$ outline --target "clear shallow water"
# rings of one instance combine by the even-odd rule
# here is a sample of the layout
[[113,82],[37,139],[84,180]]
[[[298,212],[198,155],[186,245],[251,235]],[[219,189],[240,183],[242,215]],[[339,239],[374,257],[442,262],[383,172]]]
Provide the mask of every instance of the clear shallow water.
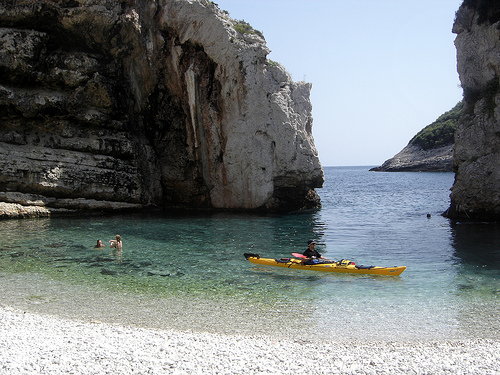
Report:
[[[435,339],[477,337],[498,338],[500,308],[500,228],[494,224],[453,223],[440,215],[448,206],[449,189],[453,182],[453,173],[370,173],[367,167],[325,167],[326,185],[319,191],[324,206],[320,210],[280,216],[264,216],[224,213],[190,216],[127,215],[123,216],[0,221],[0,286],[3,290],[0,302],[38,311],[151,326],[250,334],[268,333],[296,338],[419,339]],[[289,257],[291,252],[303,252],[310,237],[319,242],[317,249],[330,259],[351,259],[358,264],[387,266],[406,265],[408,269],[399,277],[325,274],[252,265],[244,259],[243,252],[253,252],[268,257]],[[120,260],[110,256],[110,249],[93,250],[97,238],[106,242],[119,233],[124,240],[124,255]]]

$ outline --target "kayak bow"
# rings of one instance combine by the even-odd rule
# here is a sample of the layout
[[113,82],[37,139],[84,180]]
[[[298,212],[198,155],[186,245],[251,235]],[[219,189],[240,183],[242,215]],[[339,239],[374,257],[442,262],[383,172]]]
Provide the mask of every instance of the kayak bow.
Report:
[[301,260],[293,258],[271,259],[273,258],[261,258],[258,254],[246,253],[244,255],[246,259],[255,264],[288,268],[326,272],[348,273],[361,274],[383,275],[394,276],[399,276],[406,268],[406,266],[392,267],[366,266],[360,266],[352,264],[352,262],[347,261],[333,262],[335,261],[322,262],[315,264],[303,264]]

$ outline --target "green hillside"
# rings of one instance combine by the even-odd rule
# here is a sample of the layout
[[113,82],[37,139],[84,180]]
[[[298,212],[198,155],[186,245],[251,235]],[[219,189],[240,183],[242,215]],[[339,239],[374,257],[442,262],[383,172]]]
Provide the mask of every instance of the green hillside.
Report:
[[446,112],[437,118],[434,122],[427,126],[418,133],[410,140],[409,144],[420,146],[423,150],[427,150],[444,146],[449,145],[454,143],[454,135],[457,123],[463,107],[463,102],[459,101],[451,110]]

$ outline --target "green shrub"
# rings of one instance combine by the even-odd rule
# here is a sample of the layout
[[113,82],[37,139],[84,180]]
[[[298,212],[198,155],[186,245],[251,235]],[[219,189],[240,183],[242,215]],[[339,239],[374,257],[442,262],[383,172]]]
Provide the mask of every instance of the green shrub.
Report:
[[449,145],[454,143],[454,135],[456,128],[456,126],[463,108],[463,103],[461,100],[454,108],[438,117],[436,121],[427,126],[418,133],[410,140],[409,144],[415,145],[420,147],[424,150],[427,150],[444,146]]
[[233,26],[236,31],[241,34],[255,34],[261,37],[262,38],[264,38],[263,34],[259,31],[254,29],[251,25],[243,20],[236,21],[237,23]]
[[484,95],[486,107],[486,109],[490,115],[493,115],[494,111],[496,107],[495,98],[496,96],[500,91],[499,77],[497,76],[496,76],[489,81],[488,81],[483,91],[484,91]]
[[500,78],[496,75],[484,85],[484,87],[477,89],[472,89],[472,88],[463,86],[463,96],[466,103],[471,104],[469,107],[473,108],[473,105],[479,100],[483,99],[485,105],[486,113],[493,117],[496,106],[496,97],[500,92]]

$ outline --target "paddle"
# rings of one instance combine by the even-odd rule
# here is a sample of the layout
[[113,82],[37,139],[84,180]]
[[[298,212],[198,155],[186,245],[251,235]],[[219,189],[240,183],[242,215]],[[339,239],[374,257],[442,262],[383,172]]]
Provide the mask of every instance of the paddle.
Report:
[[[302,254],[298,253],[291,253],[294,257],[302,259],[306,259],[307,257]],[[336,263],[336,261],[334,261],[327,259],[323,259],[328,262]],[[354,265],[354,262],[351,263]]]

